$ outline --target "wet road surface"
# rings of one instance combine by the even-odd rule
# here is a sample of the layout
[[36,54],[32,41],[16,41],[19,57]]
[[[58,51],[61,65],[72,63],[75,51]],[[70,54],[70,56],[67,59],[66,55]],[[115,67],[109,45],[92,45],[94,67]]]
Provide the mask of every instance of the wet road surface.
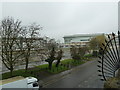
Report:
[[93,60],[95,61],[91,61],[84,64],[80,66],[73,71],[69,74],[63,77],[59,78],[54,82],[52,82],[45,86],[44,88],[103,88],[103,81],[100,81],[100,77],[98,77],[98,74],[97,69],[98,71],[97,65],[97,63],[98,65],[97,60]]

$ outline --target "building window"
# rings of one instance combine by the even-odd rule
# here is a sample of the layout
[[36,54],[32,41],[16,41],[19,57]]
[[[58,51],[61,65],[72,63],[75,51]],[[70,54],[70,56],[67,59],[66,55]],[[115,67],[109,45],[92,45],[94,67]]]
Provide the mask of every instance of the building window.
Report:
[[85,40],[79,40],[82,41],[88,41],[88,39],[83,39]]

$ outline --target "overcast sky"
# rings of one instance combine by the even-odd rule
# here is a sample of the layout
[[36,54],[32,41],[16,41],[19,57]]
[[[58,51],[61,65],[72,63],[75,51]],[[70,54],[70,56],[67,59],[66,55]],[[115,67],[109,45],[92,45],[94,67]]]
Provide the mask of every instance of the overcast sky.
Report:
[[[41,34],[43,37],[44,35],[49,37],[61,40],[63,43],[63,36],[65,35],[69,35],[87,33],[106,33],[117,32],[118,28],[118,3],[116,2],[15,2],[6,2],[2,3],[2,17],[12,16],[13,18],[21,20],[24,25],[27,25],[33,22],[35,22],[39,24],[43,27],[43,31],[42,29]],[[0,6],[1,8],[1,4]]]

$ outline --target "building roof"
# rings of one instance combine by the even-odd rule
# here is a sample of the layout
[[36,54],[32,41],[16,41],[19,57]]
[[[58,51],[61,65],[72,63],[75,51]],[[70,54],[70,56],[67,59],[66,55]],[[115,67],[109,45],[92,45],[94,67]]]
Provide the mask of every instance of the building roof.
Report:
[[62,38],[69,38],[73,37],[71,38],[78,37],[83,37],[88,36],[86,37],[91,36],[95,36],[100,35],[104,35],[104,33],[95,33],[93,34],[80,34],[68,35],[67,35]]

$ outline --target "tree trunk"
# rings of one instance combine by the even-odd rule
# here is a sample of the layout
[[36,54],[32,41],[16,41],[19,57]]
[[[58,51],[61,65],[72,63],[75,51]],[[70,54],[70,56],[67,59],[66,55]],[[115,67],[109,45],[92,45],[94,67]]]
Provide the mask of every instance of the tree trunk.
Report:
[[56,66],[57,68],[60,62],[60,60],[57,60]]
[[49,62],[49,70],[53,69],[52,68],[52,62]]
[[27,72],[28,68],[28,56],[26,59],[26,63],[25,72]]
[[13,65],[11,61],[10,64],[10,69],[9,67],[10,73],[11,78],[13,75]]
[[13,69],[11,69],[10,71],[10,75],[12,78],[13,73]]
[[26,65],[25,72],[27,72],[28,68],[29,61],[30,53],[30,49],[29,47],[27,53],[25,57],[26,57]]

